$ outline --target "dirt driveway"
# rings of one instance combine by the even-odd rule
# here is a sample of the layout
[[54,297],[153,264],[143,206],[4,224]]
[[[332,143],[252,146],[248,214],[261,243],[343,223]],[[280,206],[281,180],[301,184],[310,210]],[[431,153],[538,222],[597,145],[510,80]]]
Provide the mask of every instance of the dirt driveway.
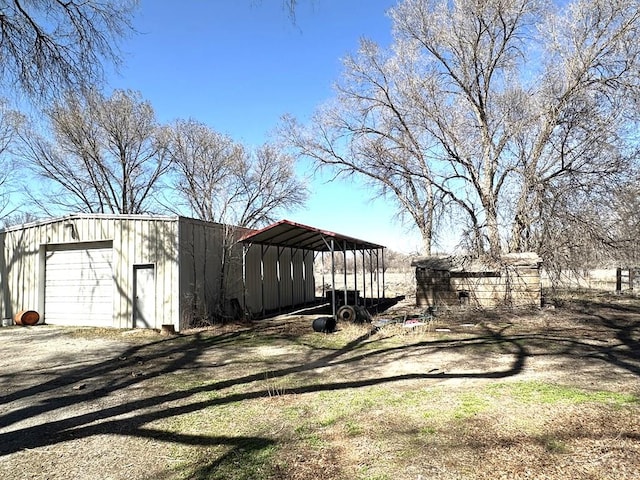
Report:
[[[493,381],[538,380],[640,396],[640,309],[637,304],[591,302],[587,305],[568,305],[558,309],[532,313],[462,312],[440,319],[423,332],[383,329],[373,334],[367,329],[352,331],[347,326],[332,336],[310,333],[310,318],[284,316],[250,325],[229,326],[168,337],[149,331],[126,332],[44,326],[0,328],[0,479],[174,479],[175,445],[195,445],[203,440],[195,434],[167,429],[167,423],[221,402],[264,397],[284,392],[283,379],[287,379],[287,393],[303,394],[337,388],[392,384],[400,388],[424,388],[435,385],[454,390]],[[630,430],[640,433],[636,417]],[[237,441],[224,437],[219,443]]]

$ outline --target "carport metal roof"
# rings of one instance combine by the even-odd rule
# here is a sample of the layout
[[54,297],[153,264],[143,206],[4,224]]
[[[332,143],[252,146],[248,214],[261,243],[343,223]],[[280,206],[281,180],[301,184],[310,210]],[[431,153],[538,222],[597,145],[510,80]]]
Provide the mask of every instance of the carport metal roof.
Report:
[[[303,249],[319,252],[330,252],[338,246],[352,250],[367,250],[384,249],[385,247],[381,245],[332,232],[286,220],[282,220],[260,230],[251,232],[242,237],[240,241],[244,243],[251,243]],[[332,241],[337,245],[332,248]]]
[[[363,269],[363,287],[366,299],[366,276],[364,258],[365,251],[382,250],[382,294],[384,299],[384,252],[385,246],[371,242],[351,237],[286,220],[282,220],[262,229],[249,232],[242,237],[239,241],[247,245],[256,244],[266,246],[274,246],[278,248],[289,248],[324,253],[331,252],[331,288],[333,317],[336,318],[336,284],[335,280],[336,272],[334,254],[337,250],[345,253],[343,258],[344,264],[344,298],[348,299],[346,251],[353,251],[362,251],[363,259],[362,265]],[[370,291],[373,295],[373,272],[370,272]],[[378,284],[378,302],[380,301],[379,282]],[[357,283],[354,283],[354,291],[358,291]],[[354,282],[358,281],[354,271]]]

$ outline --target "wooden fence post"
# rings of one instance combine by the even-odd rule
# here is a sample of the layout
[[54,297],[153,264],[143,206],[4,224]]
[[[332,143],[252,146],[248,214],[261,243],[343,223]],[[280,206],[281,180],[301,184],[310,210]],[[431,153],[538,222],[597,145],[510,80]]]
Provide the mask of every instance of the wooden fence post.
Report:
[[622,289],[622,270],[619,266],[616,270],[616,293],[620,293]]

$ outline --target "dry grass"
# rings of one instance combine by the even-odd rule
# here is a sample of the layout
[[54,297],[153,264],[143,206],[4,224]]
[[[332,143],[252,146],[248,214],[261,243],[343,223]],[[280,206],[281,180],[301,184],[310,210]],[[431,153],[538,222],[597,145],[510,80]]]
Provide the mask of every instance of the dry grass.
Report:
[[[0,330],[4,348],[47,360],[36,376],[5,361],[2,366],[0,428],[0,478],[41,478],[60,479],[105,478],[135,480],[158,479],[344,479],[377,480],[534,478],[539,479],[635,479],[640,468],[640,302],[636,299],[591,296],[564,299],[559,307],[542,311],[495,311],[449,310],[418,330],[392,325],[376,331],[369,325],[341,325],[335,334],[313,333],[309,317],[283,316],[249,325],[229,325],[168,338],[147,332],[148,337],[94,330]],[[399,315],[416,311],[406,302],[384,315]],[[87,356],[91,345],[95,360],[64,364]],[[68,357],[58,362],[49,353],[67,351]],[[35,334],[41,331],[48,344],[38,344]]]

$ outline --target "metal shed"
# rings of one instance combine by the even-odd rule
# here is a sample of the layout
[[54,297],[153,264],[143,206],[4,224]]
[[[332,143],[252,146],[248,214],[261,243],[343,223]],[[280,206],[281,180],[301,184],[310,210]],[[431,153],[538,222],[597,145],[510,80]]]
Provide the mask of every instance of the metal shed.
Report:
[[[164,325],[171,325],[177,330],[187,328],[195,318],[208,316],[222,302],[224,308],[234,301],[241,308],[255,310],[262,308],[275,298],[283,305],[292,305],[314,294],[313,285],[305,285],[292,275],[290,293],[279,290],[267,298],[264,291],[260,297],[246,287],[242,274],[274,270],[276,253],[274,249],[242,255],[241,246],[230,247],[230,256],[223,255],[224,241],[230,230],[237,236],[247,232],[226,226],[179,216],[96,215],[71,215],[8,228],[0,232],[0,317],[12,318],[22,310],[39,311],[41,322],[55,324],[101,326],[127,328],[160,328]],[[278,250],[277,257],[281,259],[301,260],[299,268],[307,272],[313,270],[313,258],[305,258],[290,249]]]
[[[247,233],[239,240],[245,244],[244,257],[255,251],[260,252],[260,275],[252,274],[245,268],[243,276],[247,291],[261,292],[261,299],[266,298],[265,291],[271,286],[276,285],[278,293],[289,282],[293,285],[297,278],[298,284],[307,285],[314,282],[313,270],[296,269],[295,264],[283,252],[288,251],[300,257],[305,265],[308,258],[314,259],[317,254],[331,256],[331,288],[327,295],[331,301],[334,318],[336,314],[336,308],[341,296],[343,302],[366,303],[368,294],[371,303],[376,296],[377,302],[384,298],[384,246],[371,242],[286,220],[282,220],[263,229]],[[357,284],[358,275],[354,275],[353,289],[347,282],[347,274],[346,261],[348,252],[355,258],[359,252],[362,256],[362,285]],[[341,290],[336,289],[336,252],[341,252],[344,263],[344,282]],[[375,258],[377,272],[382,264],[382,282],[373,277],[373,262]],[[275,271],[268,275],[265,264],[270,263],[273,267],[273,257],[268,256],[268,252],[275,253]],[[365,253],[369,253],[369,276],[367,272],[365,258]],[[282,298],[278,297],[277,309],[282,309]],[[264,315],[268,307],[263,301],[261,310]],[[371,279],[367,288],[367,275]]]

